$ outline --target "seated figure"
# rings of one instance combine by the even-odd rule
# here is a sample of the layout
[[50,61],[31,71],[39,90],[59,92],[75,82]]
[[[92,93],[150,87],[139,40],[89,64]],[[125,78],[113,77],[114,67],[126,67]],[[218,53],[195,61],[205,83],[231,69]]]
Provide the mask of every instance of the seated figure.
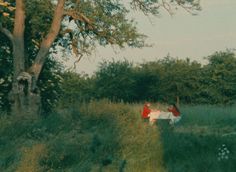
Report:
[[178,122],[181,118],[179,109],[177,108],[175,104],[173,104],[167,109],[168,111],[152,110],[151,111],[148,116],[149,116],[149,121],[150,125],[153,125],[154,124],[156,120],[163,119],[171,120],[169,122],[170,125],[172,125]]
[[148,116],[151,111],[150,106],[152,104],[149,103],[145,103],[143,108],[142,115],[143,120],[144,119],[148,119],[150,117]]

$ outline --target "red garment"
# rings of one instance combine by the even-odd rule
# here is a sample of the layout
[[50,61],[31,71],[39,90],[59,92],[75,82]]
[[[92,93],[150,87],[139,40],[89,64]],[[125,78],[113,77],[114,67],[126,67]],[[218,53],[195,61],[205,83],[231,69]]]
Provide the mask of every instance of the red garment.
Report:
[[180,112],[174,107],[172,108],[168,108],[168,110],[170,113],[171,111],[173,115],[177,117],[178,116],[180,116]]
[[151,111],[147,105],[145,104],[143,108],[142,117],[143,118],[149,118],[148,115]]

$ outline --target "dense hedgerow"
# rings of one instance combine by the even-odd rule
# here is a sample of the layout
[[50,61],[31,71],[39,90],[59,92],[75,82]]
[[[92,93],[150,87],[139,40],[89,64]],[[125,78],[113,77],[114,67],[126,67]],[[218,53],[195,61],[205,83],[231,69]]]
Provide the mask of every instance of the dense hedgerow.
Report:
[[157,101],[167,103],[176,102],[177,97],[182,104],[233,104],[236,100],[236,59],[235,54],[229,51],[217,52],[208,57],[208,64],[204,65],[196,61],[191,61],[188,59],[180,59],[168,57],[155,61],[142,63],[137,66],[127,61],[106,61],[101,63],[99,68],[94,75],[90,76],[73,73],[67,73],[63,84],[63,88],[65,92],[65,99],[72,101],[86,101],[96,99],[107,98],[114,102],[132,102]]

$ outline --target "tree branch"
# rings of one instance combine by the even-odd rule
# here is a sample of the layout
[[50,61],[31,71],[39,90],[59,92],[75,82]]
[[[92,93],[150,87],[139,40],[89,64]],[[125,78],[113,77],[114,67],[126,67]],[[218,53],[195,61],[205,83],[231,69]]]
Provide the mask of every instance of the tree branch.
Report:
[[45,38],[43,40],[41,44],[40,49],[36,57],[35,61],[32,66],[31,65],[30,72],[35,76],[36,82],[42,69],[43,65],[45,61],[50,48],[59,33],[61,26],[61,22],[63,17],[64,11],[64,5],[66,0],[58,0],[56,8],[54,14],[53,19],[49,32]]
[[191,7],[187,7],[183,5],[180,5],[180,7],[181,7],[190,14],[192,15],[196,15],[197,14],[192,11],[193,10]]
[[16,0],[16,9],[15,13],[14,28],[13,33],[14,37],[24,37],[25,21],[25,17],[24,2],[23,0]]
[[173,12],[169,3],[168,3],[164,0],[162,0],[162,7],[171,15],[169,16],[173,16]]
[[160,7],[164,8],[171,16],[174,14],[175,10],[176,7],[179,6],[185,10],[189,13],[193,15],[197,15],[196,14],[194,11],[200,10],[200,4],[199,6],[200,0],[191,0],[193,1],[185,0],[162,0],[154,2],[155,1],[149,2],[151,1],[139,0],[132,0],[131,3],[131,4],[135,10],[140,9],[145,15],[150,14],[158,14],[158,11],[157,11],[159,8]]
[[16,0],[16,7],[14,23],[13,36],[13,59],[14,69],[13,80],[16,80],[17,76],[23,71],[25,70],[25,63],[24,44],[24,39],[25,21],[25,13],[24,4],[24,0]]
[[75,10],[65,10],[64,12],[64,16],[65,15],[72,17],[75,21],[76,20],[80,19],[81,21],[81,17],[79,16]]
[[81,53],[79,53],[79,57],[74,63],[74,69],[76,69],[76,63],[79,63],[83,56],[83,54]]
[[[82,13],[78,13],[74,10],[68,10],[64,12],[64,16],[65,15],[69,16],[73,18],[73,20],[78,20],[87,24],[87,28],[85,28],[94,32],[94,34],[95,34],[99,36],[105,37],[107,41],[111,44],[114,44],[114,40],[113,42],[112,38],[108,38],[105,31],[98,31],[98,30],[94,22]],[[80,31],[84,31],[85,30],[84,28],[80,28],[77,23],[77,25],[80,29]],[[65,30],[64,33],[70,32],[73,30]]]
[[13,36],[11,32],[7,29],[3,27],[1,23],[0,24],[0,32],[1,32],[7,36],[12,43],[13,43]]
[[68,10],[64,12],[64,15],[70,16],[71,17],[75,20],[79,20],[83,22],[88,24],[90,28],[88,29],[93,29],[93,22],[87,17],[83,14],[82,13],[78,13],[74,10]]

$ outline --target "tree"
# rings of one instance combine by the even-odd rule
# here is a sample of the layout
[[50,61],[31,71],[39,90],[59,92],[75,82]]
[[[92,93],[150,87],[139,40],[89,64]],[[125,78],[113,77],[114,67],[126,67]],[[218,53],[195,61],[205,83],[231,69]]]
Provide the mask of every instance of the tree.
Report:
[[148,63],[140,64],[140,65],[135,67],[134,69],[135,85],[134,89],[135,93],[135,100],[138,101],[155,101],[159,100],[160,96],[159,90],[160,80],[162,73],[162,69],[160,64],[155,62],[146,62]]
[[[37,113],[40,105],[40,92],[38,86],[39,76],[47,59],[50,47],[63,46],[79,57],[79,61],[84,53],[89,53],[98,43],[105,46],[109,44],[121,47],[129,46],[134,47],[140,47],[144,46],[144,35],[138,33],[133,20],[127,19],[128,10],[123,1],[103,0],[50,0],[43,1],[39,0],[26,1],[22,0],[0,0],[0,10],[1,14],[0,19],[0,31],[7,37],[11,44],[7,46],[12,49],[13,67],[12,87],[9,96],[13,114],[33,114]],[[193,12],[200,9],[199,4],[199,0],[165,0],[161,1],[155,0],[132,0],[130,3],[132,8],[142,10],[146,15],[151,14],[157,15],[160,8],[164,8],[171,14],[177,6],[181,7],[190,12]],[[65,26],[68,22],[73,22],[75,29]],[[30,54],[27,53],[31,50]]]
[[184,60],[185,59],[177,59],[168,56],[158,62],[162,65],[163,71],[161,75],[161,80],[159,88],[160,96],[163,100],[174,102],[179,100],[179,98],[182,103],[193,103],[194,101],[194,94],[196,94],[194,90],[196,90],[200,87],[199,84],[199,78],[198,80],[201,70],[201,64],[195,61],[191,62],[188,58]]
[[134,101],[134,88],[135,80],[133,79],[132,64],[127,61],[117,61],[119,62],[111,61],[113,62],[104,61],[104,62],[100,64],[100,69],[95,73],[96,79],[95,85],[97,93],[98,98],[107,98],[113,101],[121,101],[130,102]]
[[234,103],[236,96],[236,58],[234,53],[230,51],[225,51],[223,52],[216,52],[211,55],[208,57],[209,63],[203,67],[203,72],[201,80],[202,84],[201,93],[200,97],[205,97],[208,101],[208,103],[217,104],[215,103],[225,104],[229,104]]
[[89,77],[89,76],[85,74],[83,75],[79,74],[69,71],[68,71],[63,74],[62,93],[63,91],[62,101],[64,106],[66,105],[70,105],[74,103],[79,101],[82,102],[87,102],[92,99],[94,98],[95,94],[97,91],[95,87],[95,78],[93,77]]

